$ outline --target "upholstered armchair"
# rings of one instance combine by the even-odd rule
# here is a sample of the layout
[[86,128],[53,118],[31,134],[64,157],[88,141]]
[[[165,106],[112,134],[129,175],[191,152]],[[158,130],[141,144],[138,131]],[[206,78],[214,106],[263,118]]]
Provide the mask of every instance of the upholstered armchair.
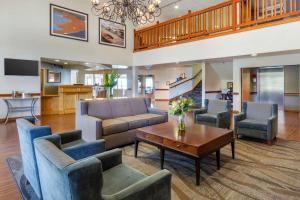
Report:
[[231,103],[230,101],[220,100],[211,100],[205,99],[205,107],[200,109],[195,109],[193,113],[194,113],[194,119],[196,123],[208,125],[213,126],[220,128],[225,128],[229,129],[230,127],[230,121]]
[[39,175],[41,184],[41,188],[44,200],[122,200],[171,200],[171,173],[166,170],[159,171],[153,175],[148,176],[122,163],[122,151],[118,149],[108,151],[77,161],[72,158],[59,149],[56,144],[56,139],[50,137],[35,139],[35,149],[39,171]]
[[242,108],[242,113],[234,116],[235,132],[236,136],[242,135],[256,138],[266,140],[268,144],[272,144],[273,139],[276,138],[278,131],[278,104],[269,104],[249,102],[244,102]]
[[[28,181],[31,185],[38,197],[41,198],[42,196],[41,192],[35,153],[34,150],[34,139],[46,136],[52,135],[51,127],[47,126],[36,126],[27,120],[25,119],[17,119],[16,123],[18,131],[22,160],[23,162],[24,174]],[[74,159],[81,159],[85,157],[99,153],[104,151],[105,145],[103,140],[96,141],[92,143],[87,143],[81,139],[81,131],[76,131],[68,132],[57,134],[54,136],[59,139],[57,143],[57,147],[63,150],[67,154]],[[90,148],[86,148],[87,145]]]

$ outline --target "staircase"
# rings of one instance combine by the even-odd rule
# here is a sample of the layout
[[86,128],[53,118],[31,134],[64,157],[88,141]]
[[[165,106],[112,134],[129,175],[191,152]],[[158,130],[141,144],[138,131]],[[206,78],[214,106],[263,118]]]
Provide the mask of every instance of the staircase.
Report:
[[188,93],[183,95],[184,96],[190,98],[192,98],[195,104],[195,107],[201,107],[202,103],[202,82],[200,82],[192,91]]

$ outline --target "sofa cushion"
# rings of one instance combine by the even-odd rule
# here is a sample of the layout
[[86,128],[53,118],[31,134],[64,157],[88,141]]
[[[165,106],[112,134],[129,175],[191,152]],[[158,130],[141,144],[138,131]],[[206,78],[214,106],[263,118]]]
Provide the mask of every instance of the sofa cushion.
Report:
[[77,139],[77,140],[67,143],[61,145],[61,148],[64,149],[70,147],[72,147],[80,145],[85,143],[85,141],[81,139]]
[[107,170],[103,172],[103,180],[102,195],[112,195],[119,192],[124,189],[136,183],[146,177],[147,176],[138,171],[128,166],[122,164]]
[[107,119],[102,121],[103,135],[108,135],[117,133],[124,132],[129,130],[128,122],[119,120],[117,119]]
[[148,112],[147,109],[146,103],[144,98],[130,98],[129,100],[128,98],[131,108],[131,109],[133,113],[133,115],[144,114]]
[[249,119],[264,120],[266,120],[272,116],[272,104],[260,103],[251,102],[247,102],[247,116],[245,116]]
[[200,114],[196,115],[196,118],[198,122],[213,123],[213,124],[217,123],[217,115],[215,114],[210,113],[206,113],[204,114]]
[[207,111],[208,109],[208,113],[216,114],[221,112],[225,112],[226,111],[227,101],[217,100],[209,100],[208,106]]
[[153,125],[161,123],[164,123],[165,121],[165,116],[156,114],[148,113],[147,114],[143,114],[137,115],[136,116],[141,119],[145,119],[148,120],[148,125]]
[[131,109],[131,108],[130,104],[129,99],[113,99],[115,100],[110,100],[109,102],[112,112],[112,118],[116,118],[128,116],[134,115]]
[[116,119],[127,122],[129,126],[130,131],[131,129],[135,129],[143,127],[148,126],[149,123],[147,119],[144,119],[137,116],[129,116],[125,117],[117,118]]
[[108,119],[113,118],[112,115],[112,111],[108,100],[93,100],[88,103],[88,115],[102,119]]
[[263,131],[267,131],[267,128],[268,124],[267,120],[258,120],[260,121],[256,120],[250,119],[244,119],[246,120],[239,121],[237,126],[239,127],[237,128],[242,128],[253,129]]

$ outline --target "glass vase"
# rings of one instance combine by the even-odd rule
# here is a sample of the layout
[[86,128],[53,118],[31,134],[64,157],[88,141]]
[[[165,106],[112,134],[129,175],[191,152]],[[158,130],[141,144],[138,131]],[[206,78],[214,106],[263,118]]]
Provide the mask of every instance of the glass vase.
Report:
[[183,115],[179,115],[178,118],[178,129],[180,132],[185,131],[186,127],[185,120],[185,114],[181,114]]
[[106,90],[106,94],[107,92],[106,97],[109,98],[113,98],[113,88],[112,87],[108,87]]

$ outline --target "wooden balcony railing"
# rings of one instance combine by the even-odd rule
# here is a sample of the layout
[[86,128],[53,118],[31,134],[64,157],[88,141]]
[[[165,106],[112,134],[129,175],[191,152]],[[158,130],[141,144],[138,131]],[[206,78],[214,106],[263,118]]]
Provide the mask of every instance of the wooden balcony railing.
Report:
[[157,24],[134,32],[134,50],[138,51],[151,49],[169,45],[174,45],[178,43],[187,42],[211,37],[226,33],[231,33],[244,28],[257,26],[257,29],[261,25],[266,23],[293,17],[298,17],[300,13],[300,7],[299,0],[231,0],[208,8],[206,9],[194,12],[189,11],[186,15],[169,20],[161,23],[157,22]]

